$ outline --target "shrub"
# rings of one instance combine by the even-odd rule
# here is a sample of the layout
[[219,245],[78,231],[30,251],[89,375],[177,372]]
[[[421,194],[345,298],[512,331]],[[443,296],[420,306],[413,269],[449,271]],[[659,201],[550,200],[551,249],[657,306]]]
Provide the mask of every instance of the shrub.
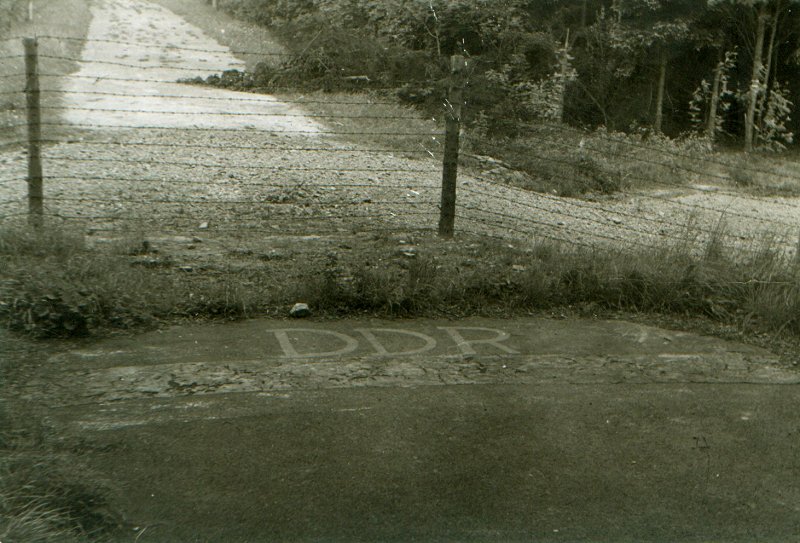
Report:
[[756,181],[755,176],[751,170],[746,169],[734,166],[728,169],[728,176],[735,187],[744,188],[750,188],[756,186]]

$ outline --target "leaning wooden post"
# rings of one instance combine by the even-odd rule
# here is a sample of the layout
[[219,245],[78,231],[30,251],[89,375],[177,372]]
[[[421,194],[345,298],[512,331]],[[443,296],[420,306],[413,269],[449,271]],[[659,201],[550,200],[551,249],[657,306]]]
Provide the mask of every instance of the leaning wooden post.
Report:
[[218,0],[212,0],[212,5],[215,10],[218,9]]
[[36,38],[25,38],[23,42],[25,50],[27,115],[28,139],[28,179],[29,223],[36,228],[40,227],[43,222],[43,181],[41,155],[41,139],[40,94],[38,75],[38,44]]
[[34,5],[33,0],[29,0],[28,4],[27,21],[33,21],[34,15]]
[[453,237],[454,230],[458,159],[460,126],[466,70],[466,58],[460,55],[453,55],[451,59],[451,83],[447,102],[445,143],[443,165],[442,192],[439,227],[438,234],[443,237]]

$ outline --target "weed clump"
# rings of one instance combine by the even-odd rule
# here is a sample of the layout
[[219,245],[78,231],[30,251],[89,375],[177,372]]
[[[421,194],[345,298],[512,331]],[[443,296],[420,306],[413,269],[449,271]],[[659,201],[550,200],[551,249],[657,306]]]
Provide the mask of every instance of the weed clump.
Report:
[[146,294],[152,289],[155,276],[136,272],[125,260],[87,248],[81,236],[71,231],[45,228],[38,231],[20,227],[6,229],[0,232],[0,325],[13,331],[39,339],[81,337],[89,335],[93,329],[106,327],[121,328],[140,326],[153,319],[153,313],[147,309]]
[[[87,467],[78,456],[78,446],[55,439],[51,429],[37,422],[25,412],[12,411],[10,402],[0,400],[0,541],[26,543],[82,543],[91,541],[104,542],[113,540],[123,522],[121,516],[112,505],[114,490],[110,483]],[[24,359],[26,355],[19,352],[17,342],[8,342],[0,346],[0,357],[10,348]]]
[[358,265],[349,275],[333,261],[328,261],[327,265],[322,273],[312,277],[299,289],[301,298],[309,300],[312,305],[323,310],[342,313],[347,312],[361,312],[380,313],[393,316],[408,316],[420,314],[434,307],[441,298],[434,291],[437,286],[437,268],[434,259],[414,257],[404,266],[371,266],[367,264]]

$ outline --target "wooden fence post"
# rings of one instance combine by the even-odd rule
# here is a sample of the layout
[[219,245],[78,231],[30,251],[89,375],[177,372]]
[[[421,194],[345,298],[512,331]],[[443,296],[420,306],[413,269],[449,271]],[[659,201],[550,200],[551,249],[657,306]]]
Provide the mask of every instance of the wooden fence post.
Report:
[[34,5],[33,0],[29,0],[28,3],[27,19],[25,19],[29,22],[33,21],[34,15]]
[[212,5],[215,10],[218,9],[218,0],[212,0]]
[[453,55],[451,59],[451,83],[448,97],[446,119],[446,125],[440,217],[438,233],[443,237],[452,237],[454,233],[455,214],[460,125],[463,100],[463,91],[466,73],[466,58],[460,55]]
[[36,38],[23,38],[25,53],[27,118],[28,136],[28,186],[29,224],[37,228],[43,225],[43,187],[41,153],[41,142],[40,91],[38,75],[38,43]]

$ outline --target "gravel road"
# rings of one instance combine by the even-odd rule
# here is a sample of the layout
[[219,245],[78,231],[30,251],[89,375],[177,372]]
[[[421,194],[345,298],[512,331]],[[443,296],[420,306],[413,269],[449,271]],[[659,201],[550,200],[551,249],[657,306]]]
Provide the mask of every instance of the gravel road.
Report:
[[[44,157],[46,210],[94,230],[189,235],[201,230],[208,234],[245,236],[248,231],[313,233],[437,227],[441,172],[440,159],[412,159],[388,153],[376,153],[327,133],[333,128],[271,97],[173,83],[179,79],[243,68],[243,63],[222,45],[165,8],[143,0],[98,0],[92,5],[93,19],[79,72],[65,79],[64,122],[94,127],[74,139],[46,147]],[[493,173],[480,174],[480,168],[460,176],[456,231],[495,235],[514,240],[556,239],[591,245],[651,247],[695,237],[705,240],[724,222],[724,241],[744,249],[758,245],[766,237],[777,237],[788,252],[793,252],[800,226],[800,204],[795,199],[746,197],[716,186],[630,193],[617,197],[586,201],[533,193],[502,185],[502,176],[514,174],[492,166]],[[26,166],[24,151],[0,153],[0,216],[25,212]]]

